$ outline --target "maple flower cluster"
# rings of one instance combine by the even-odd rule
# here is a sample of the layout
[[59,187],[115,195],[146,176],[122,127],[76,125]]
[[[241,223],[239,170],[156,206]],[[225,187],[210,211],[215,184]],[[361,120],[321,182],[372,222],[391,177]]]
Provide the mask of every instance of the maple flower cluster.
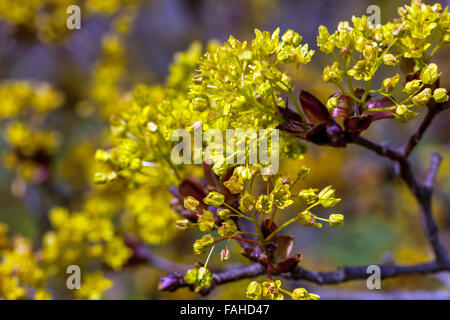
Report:
[[[240,41],[231,35],[223,45],[213,41],[204,47],[195,41],[185,52],[177,53],[165,83],[152,85],[138,84],[131,93],[121,91],[119,84],[126,75],[125,50],[122,35],[127,33],[135,1],[89,1],[85,4],[90,11],[113,15],[124,6],[131,10],[115,19],[114,33],[104,39],[102,45],[102,58],[95,66],[86,99],[76,106],[79,116],[87,117],[97,109],[103,118],[110,118],[110,135],[102,148],[95,152],[95,163],[85,161],[94,158],[94,150],[79,148],[65,165],[71,167],[78,157],[89,168],[85,174],[93,177],[94,186],[86,194],[78,210],[56,207],[49,212],[51,229],[43,235],[41,251],[34,252],[28,240],[22,237],[8,237],[6,225],[0,224],[0,297],[10,299],[47,299],[52,297],[45,288],[48,278],[60,276],[67,265],[76,264],[97,271],[87,272],[76,298],[98,300],[113,283],[101,273],[102,268],[118,270],[138,259],[136,245],[166,243],[176,236],[176,228],[183,230],[192,229],[203,235],[191,245],[195,256],[208,255],[204,262],[198,262],[183,275],[173,274],[163,277],[163,289],[181,281],[200,294],[214,286],[214,274],[208,262],[216,247],[221,247],[219,257],[222,262],[229,261],[236,253],[230,244],[233,240],[241,246],[240,254],[252,262],[260,264],[268,274],[264,282],[251,281],[245,294],[249,299],[280,300],[289,295],[293,300],[317,300],[319,296],[301,287],[288,292],[274,276],[293,271],[303,257],[294,251],[295,237],[286,234],[292,226],[315,228],[344,226],[344,215],[333,212],[323,219],[317,211],[318,207],[332,208],[340,202],[333,187],[312,188],[303,184],[310,170],[302,166],[294,180],[282,174],[265,175],[265,163],[249,163],[249,147],[244,148],[244,163],[232,164],[220,155],[200,164],[174,164],[170,156],[176,143],[170,138],[175,130],[185,129],[193,136],[195,130],[217,129],[223,134],[229,129],[280,130],[279,159],[302,159],[307,150],[302,141],[342,148],[352,142],[375,121],[391,118],[403,123],[413,119],[421,110],[440,107],[449,100],[449,92],[440,86],[441,68],[431,60],[438,50],[450,42],[450,13],[439,4],[427,5],[417,0],[398,9],[399,18],[385,24],[373,26],[365,15],[341,22],[332,34],[323,26],[319,27],[317,41],[319,49],[334,60],[323,68],[322,80],[336,85],[339,90],[324,103],[307,91],[296,92],[294,86],[300,66],[310,62],[315,52],[302,42],[302,36],[293,30],[268,32],[256,29],[252,41]],[[50,85],[17,81],[0,84],[0,121],[7,123],[4,132],[8,148],[2,157],[5,165],[25,182],[40,183],[50,176],[49,164],[61,141],[57,132],[43,129],[46,116],[64,104],[64,96]],[[43,41],[57,41],[65,36],[54,23],[67,5],[66,0],[56,1],[40,21],[48,4],[47,0],[31,1],[25,6],[7,0],[0,3],[0,18],[19,30],[25,27]],[[376,75],[387,73],[378,85]],[[215,142],[204,142],[204,149]],[[239,136],[231,145],[238,145]]]
[[[301,260],[301,254],[292,255],[292,248],[294,244],[294,237],[279,235],[280,232],[290,225],[296,223],[305,227],[322,228],[322,222],[326,222],[332,227],[343,226],[344,215],[333,213],[326,219],[318,216],[312,212],[313,208],[320,205],[325,208],[333,207],[340,202],[341,198],[336,198],[334,189],[329,185],[321,190],[312,188],[302,189],[297,193],[292,192],[295,185],[307,177],[310,170],[304,167],[300,170],[296,179],[292,182],[287,176],[267,176],[260,174],[261,165],[255,165],[250,167],[238,166],[234,168],[230,177],[218,183],[215,191],[200,193],[198,187],[196,191],[184,198],[183,203],[185,210],[181,214],[186,217],[177,221],[177,228],[184,230],[191,228],[195,228],[206,234],[194,242],[193,247],[194,254],[199,255],[209,252],[209,256],[218,243],[224,242],[225,246],[220,253],[220,260],[227,261],[231,255],[229,244],[231,240],[248,243],[256,246],[245,248],[241,253],[249,259],[270,267],[273,273],[290,272]],[[201,292],[211,286],[212,278],[211,272],[207,267],[209,257],[206,262],[188,271],[185,276],[186,282],[193,287],[196,292]],[[280,281],[273,282],[269,279],[261,285],[253,282],[249,287],[247,296],[251,296],[255,299],[282,299],[283,295],[279,291]],[[289,219],[284,218],[285,222],[278,227],[273,220],[278,216],[280,218],[286,215],[283,211],[295,206],[301,207],[293,218]],[[317,295],[300,294],[299,288],[292,294],[281,289],[283,293],[290,295],[295,299],[316,299]],[[258,194],[253,190],[253,186],[261,182],[266,184],[266,192]],[[253,226],[252,231],[242,231],[242,223],[249,221]],[[179,188],[179,193],[185,194],[189,189],[186,185]]]

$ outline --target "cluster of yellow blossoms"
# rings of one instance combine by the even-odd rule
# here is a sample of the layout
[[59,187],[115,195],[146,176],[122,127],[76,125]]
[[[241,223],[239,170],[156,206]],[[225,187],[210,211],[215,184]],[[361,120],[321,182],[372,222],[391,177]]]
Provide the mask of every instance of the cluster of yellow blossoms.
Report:
[[9,299],[20,299],[30,297],[38,300],[51,298],[51,296],[44,287],[48,276],[46,272],[38,262],[38,258],[32,250],[30,242],[26,239],[20,236],[15,236],[12,240],[8,236],[8,227],[0,222],[0,296]]
[[[341,89],[341,100],[337,94],[327,101],[327,107],[331,110],[338,108],[346,108],[341,106],[343,97],[350,97],[354,104],[360,103],[363,109],[358,112],[364,114],[365,103],[369,102],[368,108],[372,112],[381,111],[401,122],[409,121],[418,114],[412,108],[425,106],[431,101],[442,103],[448,100],[447,90],[439,87],[437,65],[429,62],[439,48],[450,42],[450,14],[447,7],[443,8],[439,3],[432,5],[427,5],[418,0],[413,0],[410,5],[406,5],[398,8],[399,18],[385,24],[372,25],[367,16],[358,17],[352,16],[352,27],[349,21],[340,22],[337,29],[333,34],[329,33],[326,27],[320,25],[317,43],[321,51],[333,55],[333,64],[324,68],[323,75],[324,81],[336,84]],[[400,74],[396,73],[384,80],[378,89],[372,89],[372,81],[376,73],[382,65],[389,67],[395,67],[399,64],[405,75],[405,86],[394,92],[400,82]],[[370,103],[371,97],[378,95],[386,97],[383,103]],[[357,89],[354,85],[353,80],[365,82],[365,89]],[[343,116],[343,110],[338,109],[334,111],[336,115]],[[347,85],[346,89],[341,85],[344,81]]]
[[71,0],[32,0],[26,1],[4,0],[0,2],[0,21],[4,21],[9,26],[10,26],[17,37],[26,39],[33,35],[43,42],[56,42],[60,41],[69,35],[71,30],[66,27],[66,20],[71,12],[67,12],[67,8],[72,5],[79,5],[83,22],[87,21],[89,16],[98,15],[112,16],[120,12],[135,10],[136,6],[141,0],[79,0],[75,1]]
[[55,152],[60,142],[60,138],[57,132],[45,129],[45,121],[48,114],[62,105],[64,101],[64,96],[59,92],[46,83],[37,84],[25,81],[11,81],[0,84],[0,122],[4,124],[4,134],[7,145],[7,148],[3,155],[3,161],[6,167],[17,174],[20,178],[30,181],[40,181],[45,180],[46,176],[48,158]]
[[[162,244],[173,238],[175,224],[181,229],[192,227],[207,233],[193,244],[194,254],[212,253],[216,243],[226,243],[219,256],[225,262],[230,256],[229,242],[233,240],[252,245],[243,249],[243,255],[267,268],[269,279],[262,283],[252,281],[246,290],[248,298],[278,300],[287,295],[296,300],[312,300],[320,298],[300,287],[291,292],[281,288],[281,281],[272,281],[272,275],[291,271],[301,259],[301,254],[293,255],[294,237],[278,234],[293,223],[308,227],[322,228],[321,220],[333,227],[343,226],[344,215],[332,214],[325,220],[310,211],[317,206],[328,208],[340,203],[331,185],[322,189],[305,188],[294,194],[293,189],[297,182],[306,178],[309,170],[303,167],[294,181],[281,175],[271,176],[261,174],[262,164],[228,165],[224,158],[214,158],[213,168],[172,163],[171,153],[175,144],[170,138],[174,130],[217,129],[223,133],[228,129],[275,129],[285,125],[280,137],[280,158],[302,159],[306,147],[296,139],[305,132],[324,128],[324,123],[339,126],[330,118],[341,116],[358,121],[368,108],[372,113],[381,112],[400,121],[407,121],[416,115],[411,109],[448,101],[447,89],[439,88],[438,66],[430,61],[438,49],[450,40],[450,16],[447,8],[426,5],[417,0],[399,9],[399,20],[373,27],[365,16],[340,23],[332,35],[321,25],[317,41],[320,51],[333,56],[333,63],[323,70],[323,80],[337,85],[341,91],[329,99],[324,112],[320,108],[306,110],[294,93],[296,73],[289,75],[284,71],[290,64],[296,69],[310,61],[314,53],[296,32],[288,30],[281,35],[279,28],[272,32],[256,30],[250,45],[231,36],[223,45],[212,41],[205,49],[198,43],[193,43],[186,52],[177,54],[165,84],[148,86],[143,84],[137,85],[131,94],[124,94],[119,87],[126,74],[125,53],[121,36],[127,32],[136,0],[96,1],[80,1],[91,12],[115,13],[124,6],[131,10],[115,20],[115,33],[103,40],[103,60],[96,65],[88,99],[77,106],[80,115],[89,115],[91,106],[98,106],[103,117],[110,117],[111,136],[104,148],[94,154],[100,165],[93,178],[96,185],[78,211],[59,207],[52,209],[49,215],[53,229],[44,235],[42,250],[35,254],[24,237],[7,238],[5,226],[0,225],[0,297],[11,299],[33,297],[37,299],[51,298],[44,287],[49,276],[61,276],[68,265],[75,264],[95,272],[86,274],[76,296],[83,299],[99,299],[112,284],[99,270],[106,268],[119,271],[134,254],[123,235],[129,231],[147,244]],[[63,95],[47,85],[34,85],[23,81],[0,85],[0,121],[15,119],[4,132],[10,148],[4,155],[4,162],[23,178],[38,181],[35,168],[44,165],[59,143],[58,134],[40,130],[46,114],[63,104]],[[62,38],[58,24],[68,5],[67,1],[32,0],[23,6],[12,1],[0,2],[0,18],[15,27],[16,31],[31,30],[43,41],[54,41]],[[208,268],[209,256],[204,265],[198,265],[185,274],[186,283],[199,292],[211,286],[214,277]],[[372,79],[381,66],[398,66],[401,59],[405,62],[406,83],[400,92],[393,92],[400,80],[399,73],[386,78],[378,89],[372,89]],[[277,226],[274,221],[281,211],[295,205],[301,206],[296,215]],[[248,220],[254,229],[242,231],[242,220]],[[354,81],[365,81],[365,89],[354,88]],[[387,100],[372,100],[375,95],[382,95]],[[266,186],[264,192],[254,186],[259,183]],[[178,186],[178,190],[170,194],[169,187]],[[178,221],[172,208],[184,218]],[[288,108],[288,102],[293,104],[297,112]],[[286,113],[294,120],[286,123]],[[53,10],[45,10],[51,1]],[[28,118],[27,124],[21,121],[22,116]],[[192,187],[187,192],[182,184]],[[433,47],[430,39],[438,39]]]
[[256,282],[258,281],[253,281],[248,285],[246,295],[249,299],[256,300],[284,300],[284,294],[290,296],[294,300],[316,300],[321,299],[319,295],[313,293],[309,293],[306,289],[302,288],[297,288],[290,292],[281,288],[281,283],[280,279],[275,281],[265,281],[262,283]]
[[[310,169],[302,168],[294,182],[287,177],[276,176],[265,176],[260,174],[261,165],[255,165],[251,167],[239,166],[234,169],[232,176],[223,182],[223,192],[211,191],[202,199],[197,199],[193,196],[187,196],[184,200],[184,207],[190,214],[184,214],[187,218],[176,221],[178,228],[185,230],[189,228],[197,228],[201,232],[208,232],[203,237],[195,241],[193,248],[194,253],[198,255],[213,251],[215,245],[222,242],[226,243],[220,254],[221,261],[229,260],[231,253],[229,247],[230,240],[249,243],[258,246],[252,249],[246,248],[242,253],[250,259],[265,265],[270,264],[273,272],[277,273],[290,272],[300,260],[301,255],[292,255],[292,248],[294,244],[294,238],[289,236],[278,236],[280,232],[293,223],[298,223],[305,227],[311,227],[322,228],[320,221],[327,222],[332,227],[338,227],[344,225],[344,216],[340,214],[331,214],[328,219],[321,218],[311,212],[313,208],[320,205],[325,208],[332,207],[339,203],[341,199],[335,197],[335,190],[330,186],[321,190],[309,188],[300,190],[297,194],[293,194],[292,190],[298,181],[306,179]],[[306,294],[300,295],[298,288],[293,295],[279,288],[281,281],[272,282],[264,282],[262,286],[253,281],[250,286],[255,294],[250,294],[255,299],[282,299],[283,295],[277,291],[281,290],[295,299],[314,299],[319,296]],[[185,276],[186,282],[193,287],[195,291],[200,292],[211,285],[212,276],[210,271],[207,267],[209,257],[205,264],[189,270]],[[282,216],[284,210],[296,204],[304,207],[294,218],[287,219],[278,228],[274,221],[277,215]],[[259,183],[260,178],[265,183],[267,192],[254,196],[253,186]],[[243,219],[251,221],[254,231],[241,231],[240,226]],[[240,205],[233,206],[236,202]]]

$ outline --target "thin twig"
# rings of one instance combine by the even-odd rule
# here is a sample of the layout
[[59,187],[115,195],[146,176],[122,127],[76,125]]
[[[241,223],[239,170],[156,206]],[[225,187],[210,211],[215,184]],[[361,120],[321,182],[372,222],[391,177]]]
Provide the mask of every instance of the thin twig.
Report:
[[419,183],[412,171],[408,158],[414,148],[420,141],[423,136],[423,134],[430,125],[432,121],[439,112],[446,108],[437,108],[430,109],[427,115],[422,122],[418,129],[410,138],[400,152],[386,145],[382,145],[362,137],[358,137],[353,142],[357,144],[373,151],[379,155],[392,160],[397,163],[399,175],[404,181],[416,199],[418,203],[423,229],[433,249],[435,257],[437,261],[444,261],[448,260],[447,253],[439,238],[439,233],[438,228],[433,216],[432,209],[432,195],[434,187],[434,182],[442,157],[436,153],[431,154],[429,169],[423,183]]
[[[368,265],[364,266],[345,266],[333,271],[326,272],[314,271],[310,271],[298,266],[292,273],[283,275],[286,278],[298,280],[307,280],[319,284],[336,284],[353,280],[359,280],[367,279],[371,273],[367,272]],[[448,259],[444,261],[436,261],[406,266],[388,265],[384,266],[380,266],[380,273],[381,279],[391,278],[402,275],[413,274],[426,274],[450,270],[450,260]]]
[[429,108],[427,114],[416,132],[412,135],[408,141],[404,146],[402,151],[404,156],[408,157],[419,142],[422,138],[425,132],[430,125],[435,116],[440,112],[435,108]]

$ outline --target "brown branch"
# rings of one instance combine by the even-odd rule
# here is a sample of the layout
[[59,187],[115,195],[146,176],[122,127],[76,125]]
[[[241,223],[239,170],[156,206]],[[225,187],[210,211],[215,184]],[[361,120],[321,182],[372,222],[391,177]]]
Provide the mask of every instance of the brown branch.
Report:
[[431,154],[429,169],[423,183],[419,183],[412,171],[408,158],[414,148],[422,138],[424,133],[431,123],[437,114],[446,108],[436,108],[430,109],[427,115],[422,122],[418,129],[410,138],[400,152],[386,145],[382,145],[362,137],[355,138],[353,142],[357,144],[373,151],[379,155],[395,161],[398,167],[398,174],[404,181],[416,199],[418,203],[423,229],[433,249],[435,257],[437,261],[444,261],[448,260],[446,251],[439,238],[439,233],[432,211],[432,195],[434,187],[434,180],[443,157],[435,153]]
[[436,153],[431,153],[430,166],[426,177],[422,187],[420,197],[418,197],[420,214],[424,231],[433,248],[436,259],[440,261],[448,259],[446,250],[440,241],[438,228],[434,219],[432,209],[432,196],[434,185],[434,181],[437,171],[442,160],[442,157]]
[[[310,271],[298,266],[294,271],[289,274],[283,275],[286,278],[298,280],[307,280],[319,284],[336,284],[352,280],[358,280],[367,279],[370,274],[367,271],[368,265],[364,266],[345,266],[333,271],[326,272],[314,271]],[[402,275],[413,274],[426,274],[450,270],[450,260],[447,259],[442,261],[436,261],[406,266],[388,265],[380,266],[381,275],[380,273],[381,279],[391,278]]]
[[427,175],[424,182],[424,186],[432,191],[434,187],[434,183],[437,172],[442,161],[442,156],[441,156],[437,153],[433,152],[430,157],[430,164]]
[[380,144],[372,141],[361,136],[359,136],[352,141],[357,144],[373,151],[379,155],[395,161],[402,159],[402,154],[396,150],[384,144]]
[[403,146],[402,151],[404,157],[408,157],[416,146],[419,143],[423,136],[425,132],[430,125],[435,116],[439,113],[439,110],[435,108],[429,108],[427,114],[417,130],[409,139],[407,143]]
[[[253,278],[257,276],[261,275],[265,273],[265,268],[259,264],[254,264],[242,267],[237,267],[221,272],[213,273],[213,281],[211,286],[199,292],[202,295],[206,295],[210,293],[216,286],[223,284],[240,280],[248,278]],[[185,287],[189,287],[184,278],[181,274],[177,273],[173,273],[162,277],[158,286],[158,289],[164,291],[174,291],[180,288]]]
[[[290,273],[279,274],[283,279],[304,280],[321,285],[328,285],[337,284],[354,280],[365,280],[371,275],[367,271],[368,265],[365,266],[345,266],[333,271],[324,272],[318,271],[311,271],[298,266]],[[450,271],[450,259],[404,266],[396,265],[390,265],[380,266],[380,275],[381,279],[385,279],[403,275],[420,274],[429,274],[444,271]],[[200,292],[202,295],[206,295],[219,285],[244,279],[256,277],[265,273],[265,268],[259,264],[253,264],[248,266],[235,268],[223,272],[213,273],[214,280],[212,285],[208,288]],[[166,276],[161,279],[159,287],[160,290],[174,291],[180,288],[189,286],[181,275],[174,273]]]

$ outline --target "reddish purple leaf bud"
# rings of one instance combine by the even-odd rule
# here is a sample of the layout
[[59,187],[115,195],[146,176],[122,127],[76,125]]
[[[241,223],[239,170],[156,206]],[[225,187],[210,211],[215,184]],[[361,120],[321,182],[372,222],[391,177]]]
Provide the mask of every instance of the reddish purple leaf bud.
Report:
[[[354,100],[350,97],[346,95],[342,94],[336,99],[338,99],[338,103],[337,107],[332,109],[332,117],[344,117],[344,118],[348,117],[352,115],[353,111]],[[338,94],[333,95],[337,97]]]
[[303,111],[305,114],[309,122],[313,124],[320,124],[326,122],[330,119],[330,115],[327,109],[322,102],[313,95],[307,91],[303,90],[299,93],[299,99],[302,106]]
[[346,141],[345,134],[337,123],[331,120],[329,123],[322,124],[314,126],[312,129],[307,132],[306,137],[307,140],[316,144],[321,145],[330,145],[336,147],[346,147]]
[[354,116],[344,119],[344,125],[345,131],[352,133],[359,133],[362,131],[367,129],[370,125],[372,121],[372,119],[370,115],[363,115],[361,116]]
[[[372,121],[376,121],[381,119],[392,118],[395,116],[390,112],[388,111],[372,111],[369,109],[378,108],[387,108],[393,106],[394,104],[388,97],[384,97],[379,99],[369,102],[367,111],[366,109],[363,114],[366,114],[371,116],[372,117]],[[395,113],[395,109],[391,111]]]
[[172,274],[168,274],[161,277],[158,286],[158,290],[163,291],[173,291],[177,289],[184,284],[184,278],[181,274],[177,273],[170,273]]
[[292,110],[287,107],[278,107],[279,112],[286,121],[285,123],[280,124],[277,128],[280,130],[292,133],[296,133],[303,132],[305,129],[300,115],[296,112]]
[[297,254],[293,257],[291,257],[284,260],[280,262],[275,266],[274,271],[279,273],[283,273],[290,272],[296,267],[301,260],[301,254]]

